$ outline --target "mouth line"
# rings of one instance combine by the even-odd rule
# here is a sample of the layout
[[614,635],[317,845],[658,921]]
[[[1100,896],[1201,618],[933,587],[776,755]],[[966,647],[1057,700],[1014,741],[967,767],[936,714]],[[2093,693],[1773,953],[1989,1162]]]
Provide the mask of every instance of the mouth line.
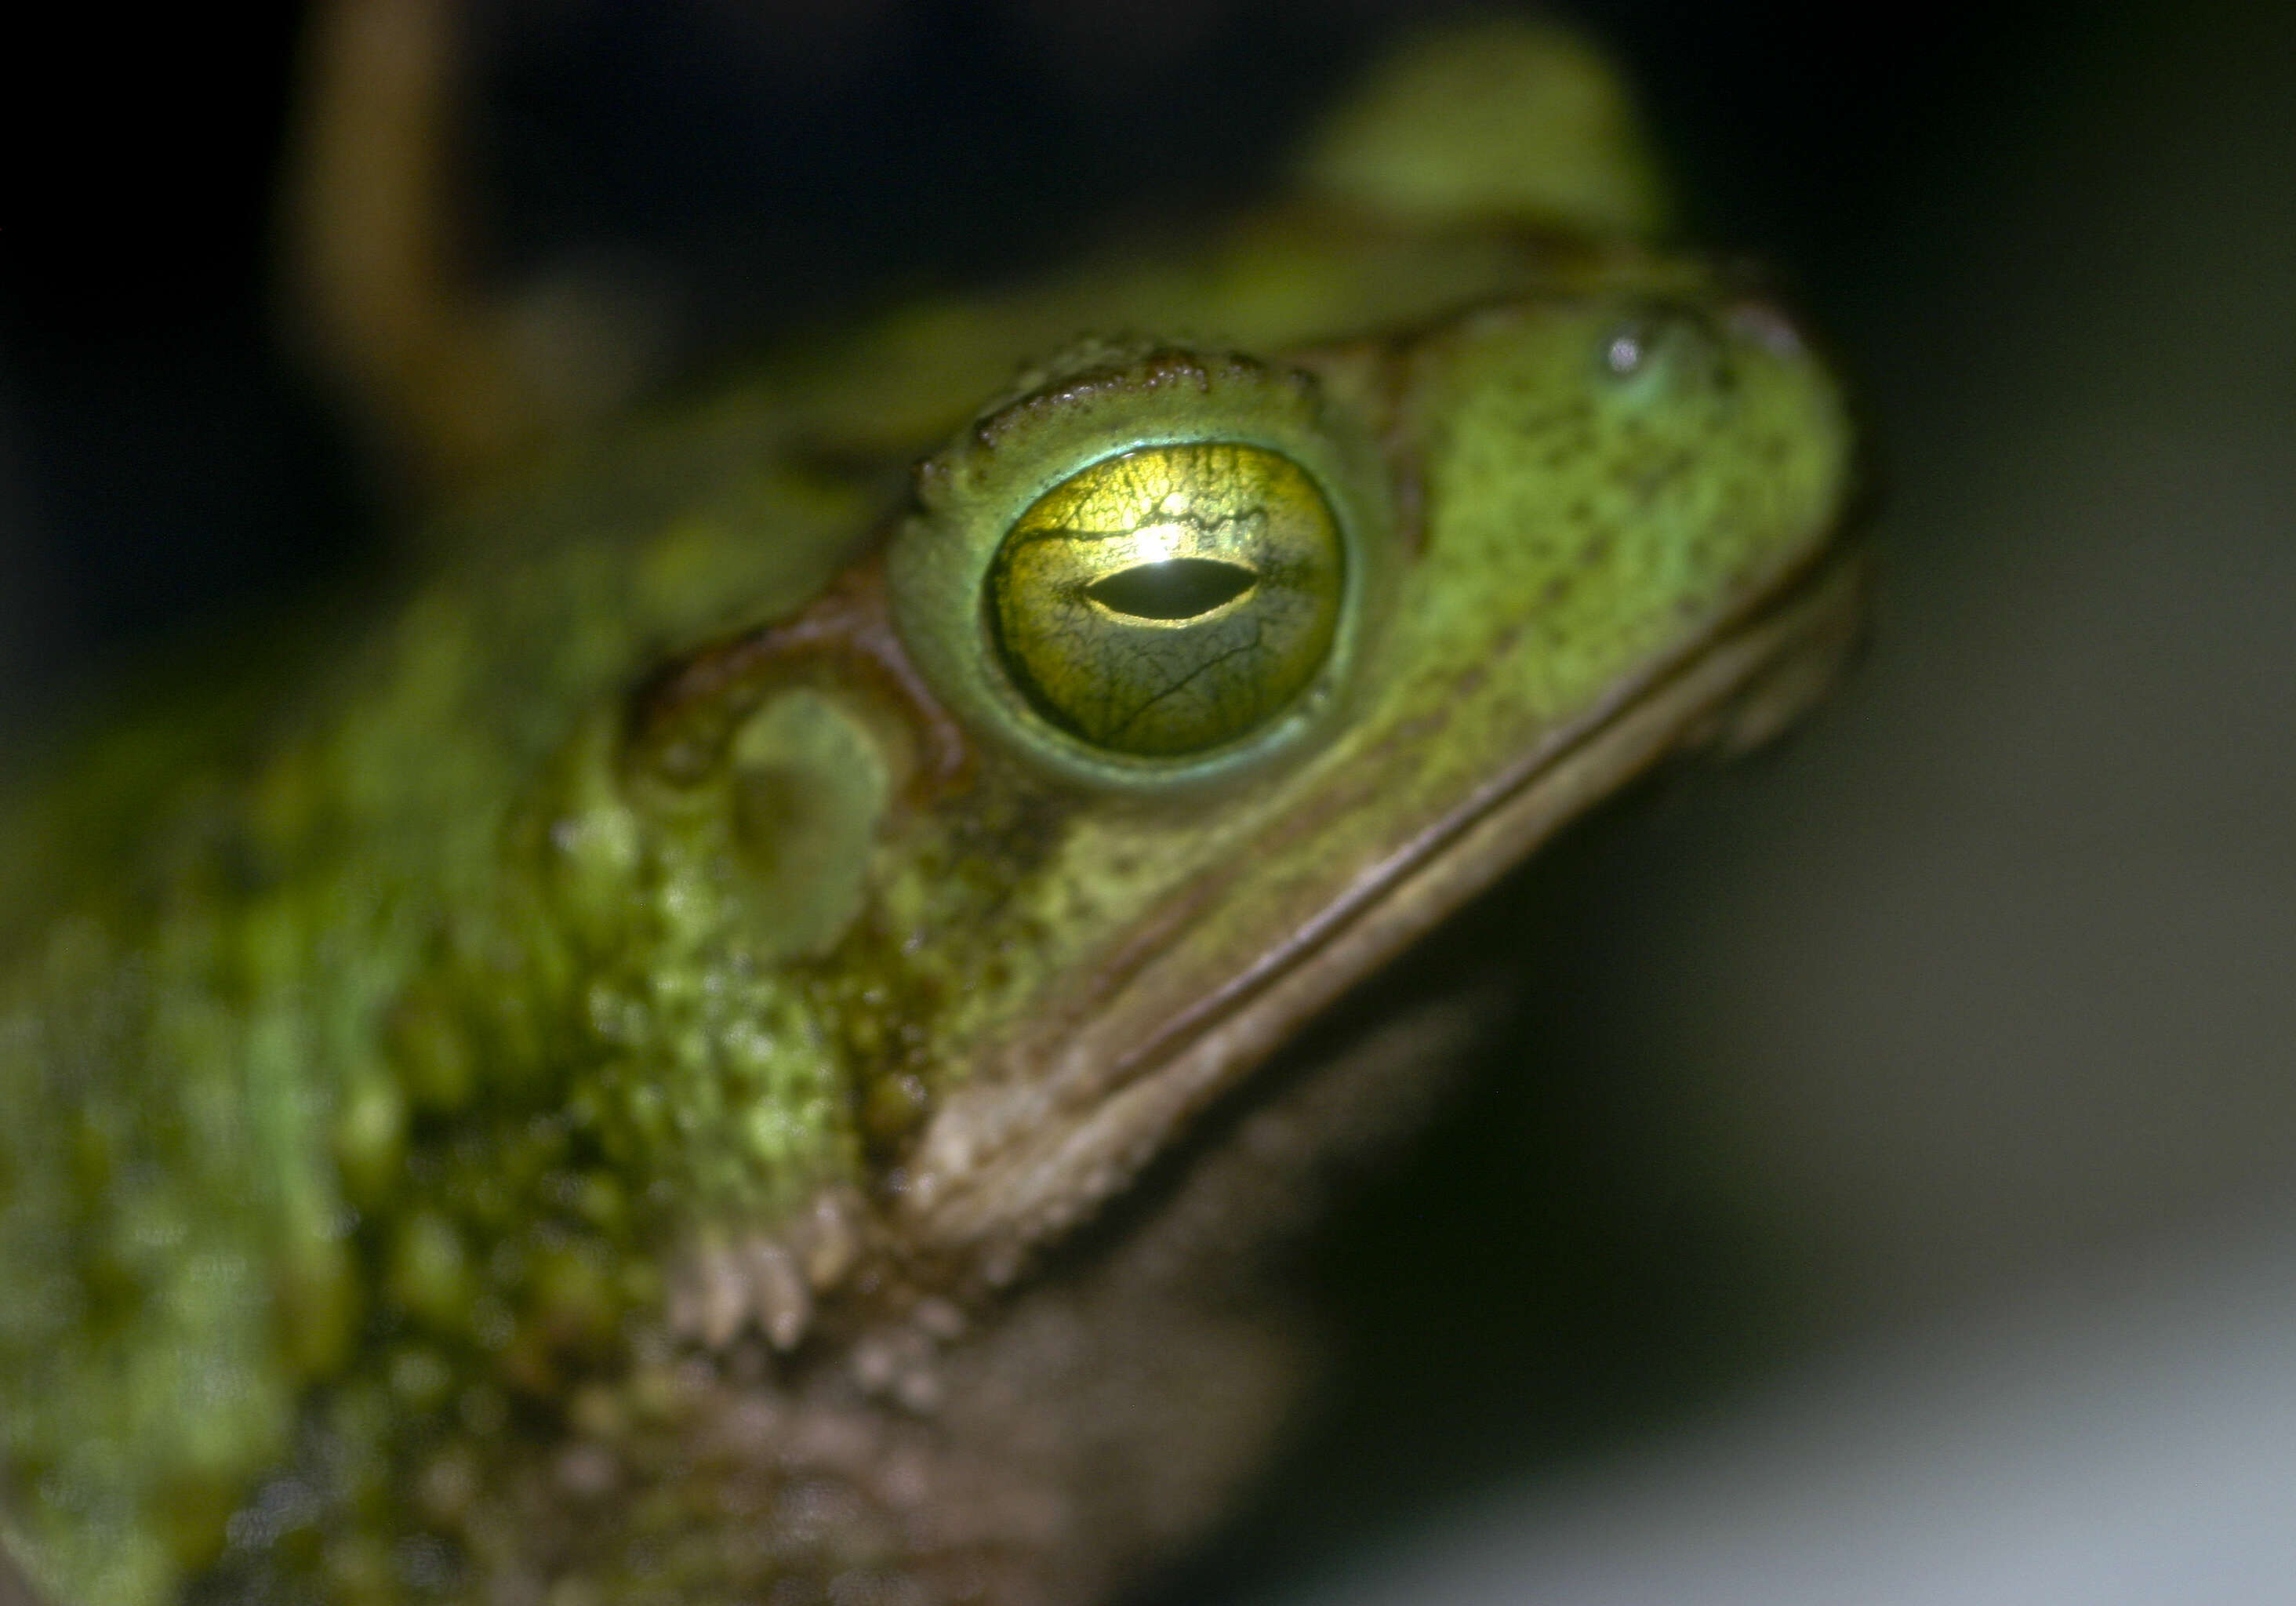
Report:
[[[1730,711],[1759,692],[1772,673],[1816,660],[1819,671],[1788,684],[1782,694],[1791,707],[1742,721],[1746,746],[1784,725],[1831,680],[1833,664],[1854,639],[1865,567],[1861,547],[1829,538],[1748,594],[1682,648],[1619,684],[1375,864],[1316,915],[1182,1012],[1168,1017],[1100,1071],[1086,1106],[1062,1100],[1064,1129],[1021,1137],[1002,1119],[1008,1141],[952,1144],[944,1168],[920,1166],[908,1203],[925,1236],[951,1250],[967,1246],[1018,1248],[1049,1238],[1088,1215],[1163,1144],[1163,1137],[1267,1058],[1300,1026],[1562,827],[1670,752],[1734,736]],[[959,1117],[962,1090],[943,1117]]]
[[1857,561],[1855,550],[1831,543],[1759,592],[1682,652],[1657,661],[1642,676],[1620,683],[1570,725],[1559,728],[1446,815],[1399,846],[1316,915],[1124,1056],[1113,1066],[1109,1085],[1119,1087],[1184,1051],[1185,1044],[1292,973],[1318,963],[1318,955],[1353,925],[1399,895],[1473,832],[1610,726],[1696,664],[1718,654],[1768,618],[1822,586],[1841,565]]

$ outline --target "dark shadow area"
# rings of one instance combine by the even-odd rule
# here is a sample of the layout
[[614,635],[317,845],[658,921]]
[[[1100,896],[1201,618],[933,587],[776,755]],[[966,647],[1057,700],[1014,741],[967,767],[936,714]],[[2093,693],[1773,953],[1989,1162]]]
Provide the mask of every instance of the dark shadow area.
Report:
[[1693,760],[1644,783],[1490,889],[1318,1026],[1285,1060],[1312,1066],[1414,999],[1489,988],[1505,1002],[1433,1121],[1320,1230],[1307,1274],[1331,1321],[1334,1368],[1325,1391],[1259,1500],[1209,1553],[1139,1597],[1156,1605],[1251,1595],[1382,1532],[1407,1528],[1496,1480],[1564,1465],[1702,1413],[1806,1351],[1824,1300],[1786,1241],[1744,1209],[1725,1176],[1671,1118],[1669,1067],[1642,1061],[1603,1024],[1626,999],[1606,974],[1651,873],[1651,840],[1698,808],[1709,766]]

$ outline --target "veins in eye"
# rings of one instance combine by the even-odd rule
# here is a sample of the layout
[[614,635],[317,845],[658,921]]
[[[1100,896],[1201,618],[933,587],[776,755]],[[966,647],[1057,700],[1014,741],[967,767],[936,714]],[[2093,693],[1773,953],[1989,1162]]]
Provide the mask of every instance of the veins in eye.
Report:
[[[1197,662],[1115,717],[1110,728],[1119,732],[1134,730],[1161,705],[1189,693],[1197,681],[1218,673],[1235,660],[1263,654],[1265,626],[1256,620],[1247,637]],[[1213,698],[1213,704],[1227,716],[1226,723],[1236,725],[1239,700],[1233,695]]]

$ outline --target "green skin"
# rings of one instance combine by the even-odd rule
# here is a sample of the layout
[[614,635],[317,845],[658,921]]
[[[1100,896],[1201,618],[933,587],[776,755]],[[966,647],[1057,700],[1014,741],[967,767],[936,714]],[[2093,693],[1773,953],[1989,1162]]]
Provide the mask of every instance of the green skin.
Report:
[[[932,1476],[1049,1499],[1070,1448],[1012,1471],[965,1433],[964,1379],[989,1375],[1049,1251],[1126,1192],[1312,1010],[1551,828],[1669,747],[1706,734],[1801,638],[1752,653],[1626,754],[1569,769],[1814,570],[1845,499],[1851,441],[1834,383],[1775,317],[1695,260],[1375,218],[1279,211],[1185,258],[1091,268],[1028,293],[909,312],[709,405],[574,454],[464,506],[441,528],[442,563],[262,689],[118,728],[20,805],[0,835],[0,1438],[9,1549],[60,1606],[159,1606],[204,1573],[222,1598],[712,1600],[871,1572],[927,1599],[1085,1599],[1202,1522],[1260,1446],[1150,1436],[1118,1452],[1216,1493],[1128,1528],[1089,1508],[922,1524],[887,1488],[904,1446]],[[1353,532],[1343,651],[1292,715],[1199,762],[1103,763],[1008,695],[964,551],[993,549],[1000,512],[1106,452],[1128,430],[1293,440]],[[1005,433],[964,424],[1012,370],[1081,327],[1208,330],[1309,399],[1267,424],[1253,381],[1201,381],[1144,423],[1075,381],[1144,359],[1094,348],[1004,393]],[[1237,1350],[1191,1336],[1202,1377],[1250,1374]],[[1538,830],[1505,825],[1498,798],[1545,797]],[[906,498],[898,464],[947,438]],[[1597,222],[1642,203],[1607,192]]]

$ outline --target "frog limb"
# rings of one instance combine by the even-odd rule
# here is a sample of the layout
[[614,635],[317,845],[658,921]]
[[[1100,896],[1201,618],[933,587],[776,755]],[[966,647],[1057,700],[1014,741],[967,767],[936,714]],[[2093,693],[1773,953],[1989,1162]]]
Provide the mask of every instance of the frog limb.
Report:
[[316,9],[303,43],[283,209],[283,277],[291,332],[312,365],[343,398],[397,475],[418,490],[456,482],[612,411],[628,400],[652,367],[658,320],[627,285],[569,273],[501,291],[482,283],[469,229],[458,128],[469,104],[470,49],[454,0],[331,0]]
[[1433,34],[1387,58],[1311,144],[1299,172],[1303,189],[1322,199],[1420,225],[1519,223],[1595,237],[1647,239],[1666,232],[1671,208],[1631,92],[1608,59],[1587,40],[1561,25],[1512,17]]

